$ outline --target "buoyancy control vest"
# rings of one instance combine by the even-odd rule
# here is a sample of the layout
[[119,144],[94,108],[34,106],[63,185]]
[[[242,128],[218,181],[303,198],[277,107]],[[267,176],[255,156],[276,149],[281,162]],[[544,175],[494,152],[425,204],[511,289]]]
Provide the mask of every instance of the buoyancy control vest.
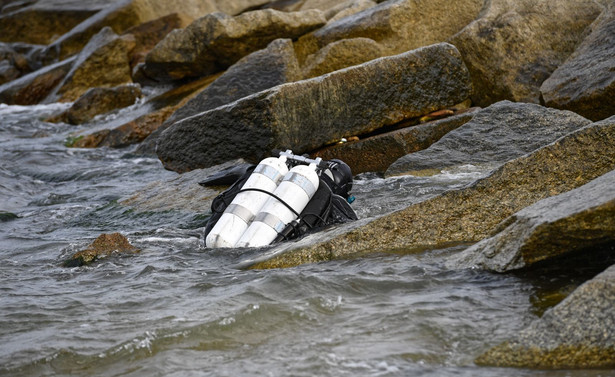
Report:
[[[264,184],[265,188],[254,186],[254,174],[262,174],[262,165],[274,164],[280,174],[285,171],[269,159],[265,159],[257,166],[245,166],[235,169],[232,173],[245,172],[230,187],[214,199],[211,206],[212,214],[205,228],[206,247],[248,247],[263,246],[282,241],[296,238],[329,225],[358,220],[355,213],[349,204],[355,199],[349,194],[352,187],[352,175],[349,166],[339,160],[326,161],[293,155],[291,151],[281,152],[277,159],[284,162],[288,169],[279,184],[272,190],[270,184]],[[200,183],[205,186],[220,182],[221,175],[211,177]],[[247,200],[251,210],[245,211],[243,207]],[[263,202],[262,195],[267,197]],[[254,202],[250,201],[254,195]]]

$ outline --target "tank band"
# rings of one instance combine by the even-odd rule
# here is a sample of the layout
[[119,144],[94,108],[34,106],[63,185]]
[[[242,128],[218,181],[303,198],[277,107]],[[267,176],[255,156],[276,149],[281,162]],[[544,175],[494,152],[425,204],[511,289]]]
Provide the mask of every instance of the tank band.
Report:
[[254,215],[250,210],[245,207],[241,205],[231,203],[227,208],[225,212],[226,213],[231,213],[235,215],[241,219],[247,224],[251,222],[254,217]]
[[289,181],[294,183],[300,187],[305,191],[309,198],[313,196],[316,191],[316,189],[311,181],[303,175],[293,172],[288,174],[284,177],[283,181]]
[[271,166],[263,164],[259,164],[254,170],[253,173],[257,173],[265,176],[272,180],[273,182],[277,184],[280,180],[282,177],[282,175],[278,170]]
[[273,229],[279,234],[287,225],[279,219],[279,217],[267,212],[261,212],[255,216],[254,221],[259,221],[267,225]]

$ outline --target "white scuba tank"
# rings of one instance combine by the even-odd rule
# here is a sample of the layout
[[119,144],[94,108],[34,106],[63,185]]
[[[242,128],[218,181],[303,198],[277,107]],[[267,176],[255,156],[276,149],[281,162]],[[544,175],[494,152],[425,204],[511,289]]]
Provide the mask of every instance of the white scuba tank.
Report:
[[[256,247],[269,245],[284,228],[288,224],[297,218],[297,215],[275,197],[270,197],[236,244],[237,247]],[[300,214],[314,195],[319,185],[319,179],[316,171],[316,164],[299,165],[292,168],[286,175],[273,194],[279,198]]]
[[[266,201],[270,198],[269,194],[256,191],[240,191],[226,209],[215,225],[206,237],[206,246],[209,248],[215,248],[234,247],[236,243],[247,228]],[[270,193],[274,192],[280,182],[288,172],[285,155],[278,158],[272,157],[262,160],[249,177],[242,187],[242,190],[252,188],[263,190]]]

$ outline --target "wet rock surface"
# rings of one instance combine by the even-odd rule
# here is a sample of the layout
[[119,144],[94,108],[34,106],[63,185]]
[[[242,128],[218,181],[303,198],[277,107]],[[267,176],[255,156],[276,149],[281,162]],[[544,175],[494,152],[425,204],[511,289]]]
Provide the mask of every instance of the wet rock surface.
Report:
[[134,104],[142,95],[141,88],[137,85],[130,84],[111,88],[94,88],[90,89],[77,99],[67,111],[49,120],[55,122],[60,121],[75,125],[87,122],[97,115],[106,113],[116,109],[123,108]]
[[90,264],[100,258],[108,256],[112,254],[125,253],[135,253],[140,251],[130,243],[126,237],[119,233],[112,233],[110,234],[102,234],[85,249],[76,253],[70,258],[63,263],[64,267],[76,267]]
[[456,256],[448,263],[451,268],[472,267],[482,268],[498,272],[505,272],[531,266],[537,263],[557,258],[562,255],[597,248],[604,244],[615,243],[615,171],[612,171],[576,189],[540,201],[519,211],[501,223],[493,236],[482,240]]
[[536,103],[540,103],[540,86],[560,64],[564,62],[586,36],[586,29],[602,11],[602,6],[591,0],[565,0],[554,3],[548,0],[530,1],[504,0],[495,0],[486,3],[486,8],[481,12],[481,16],[449,40],[459,49],[471,73],[474,89],[472,100],[476,105],[484,107],[502,100],[509,100]]
[[545,313],[543,317],[537,320],[510,340],[487,351],[476,359],[476,364],[497,366],[535,368],[603,368],[615,366],[615,312],[612,308],[615,297],[615,265],[581,286],[562,302]]
[[463,189],[448,192],[391,214],[386,215],[326,240],[321,238],[310,245],[295,248],[288,246],[277,253],[273,253],[270,259],[252,264],[254,268],[284,267],[357,255],[393,251],[409,251],[460,243],[470,243],[479,241],[489,236],[496,230],[499,223],[516,212],[542,199],[569,191],[615,169],[615,117],[586,126],[532,153],[506,163],[486,177]]
[[549,143],[566,134],[589,124],[590,121],[572,112],[549,109],[539,105],[502,101],[482,110],[469,122],[447,134],[429,148],[421,151],[403,156],[388,168],[385,175],[392,176],[405,174],[430,175],[440,172],[442,169],[460,165],[473,164],[471,165],[488,164],[495,166],[534,150]]
[[158,144],[157,154],[167,169],[182,171],[209,166],[240,157],[250,160],[258,160],[275,148],[290,148],[297,153],[302,153],[325,145],[346,136],[363,134],[391,124],[461,102],[469,96],[469,77],[456,49],[448,44],[439,44],[395,56],[380,59],[317,78],[290,83],[262,92],[227,105],[178,122],[164,132]]
[[613,101],[615,94],[615,36],[615,6],[612,2],[592,26],[592,32],[580,45],[564,64],[560,65],[546,81],[541,85],[541,92],[547,106],[570,110],[596,121],[606,118],[615,114],[615,105]]

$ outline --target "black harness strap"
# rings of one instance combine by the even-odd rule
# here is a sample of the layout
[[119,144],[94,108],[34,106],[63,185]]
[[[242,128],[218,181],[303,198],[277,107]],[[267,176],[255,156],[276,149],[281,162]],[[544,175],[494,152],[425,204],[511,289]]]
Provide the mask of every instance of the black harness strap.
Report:
[[298,217],[301,215],[296,211],[287,203],[279,197],[276,195],[268,191],[262,189],[256,188],[244,188],[246,189],[242,189],[238,192],[250,191],[254,191],[264,193],[269,195],[273,197],[285,206]]

